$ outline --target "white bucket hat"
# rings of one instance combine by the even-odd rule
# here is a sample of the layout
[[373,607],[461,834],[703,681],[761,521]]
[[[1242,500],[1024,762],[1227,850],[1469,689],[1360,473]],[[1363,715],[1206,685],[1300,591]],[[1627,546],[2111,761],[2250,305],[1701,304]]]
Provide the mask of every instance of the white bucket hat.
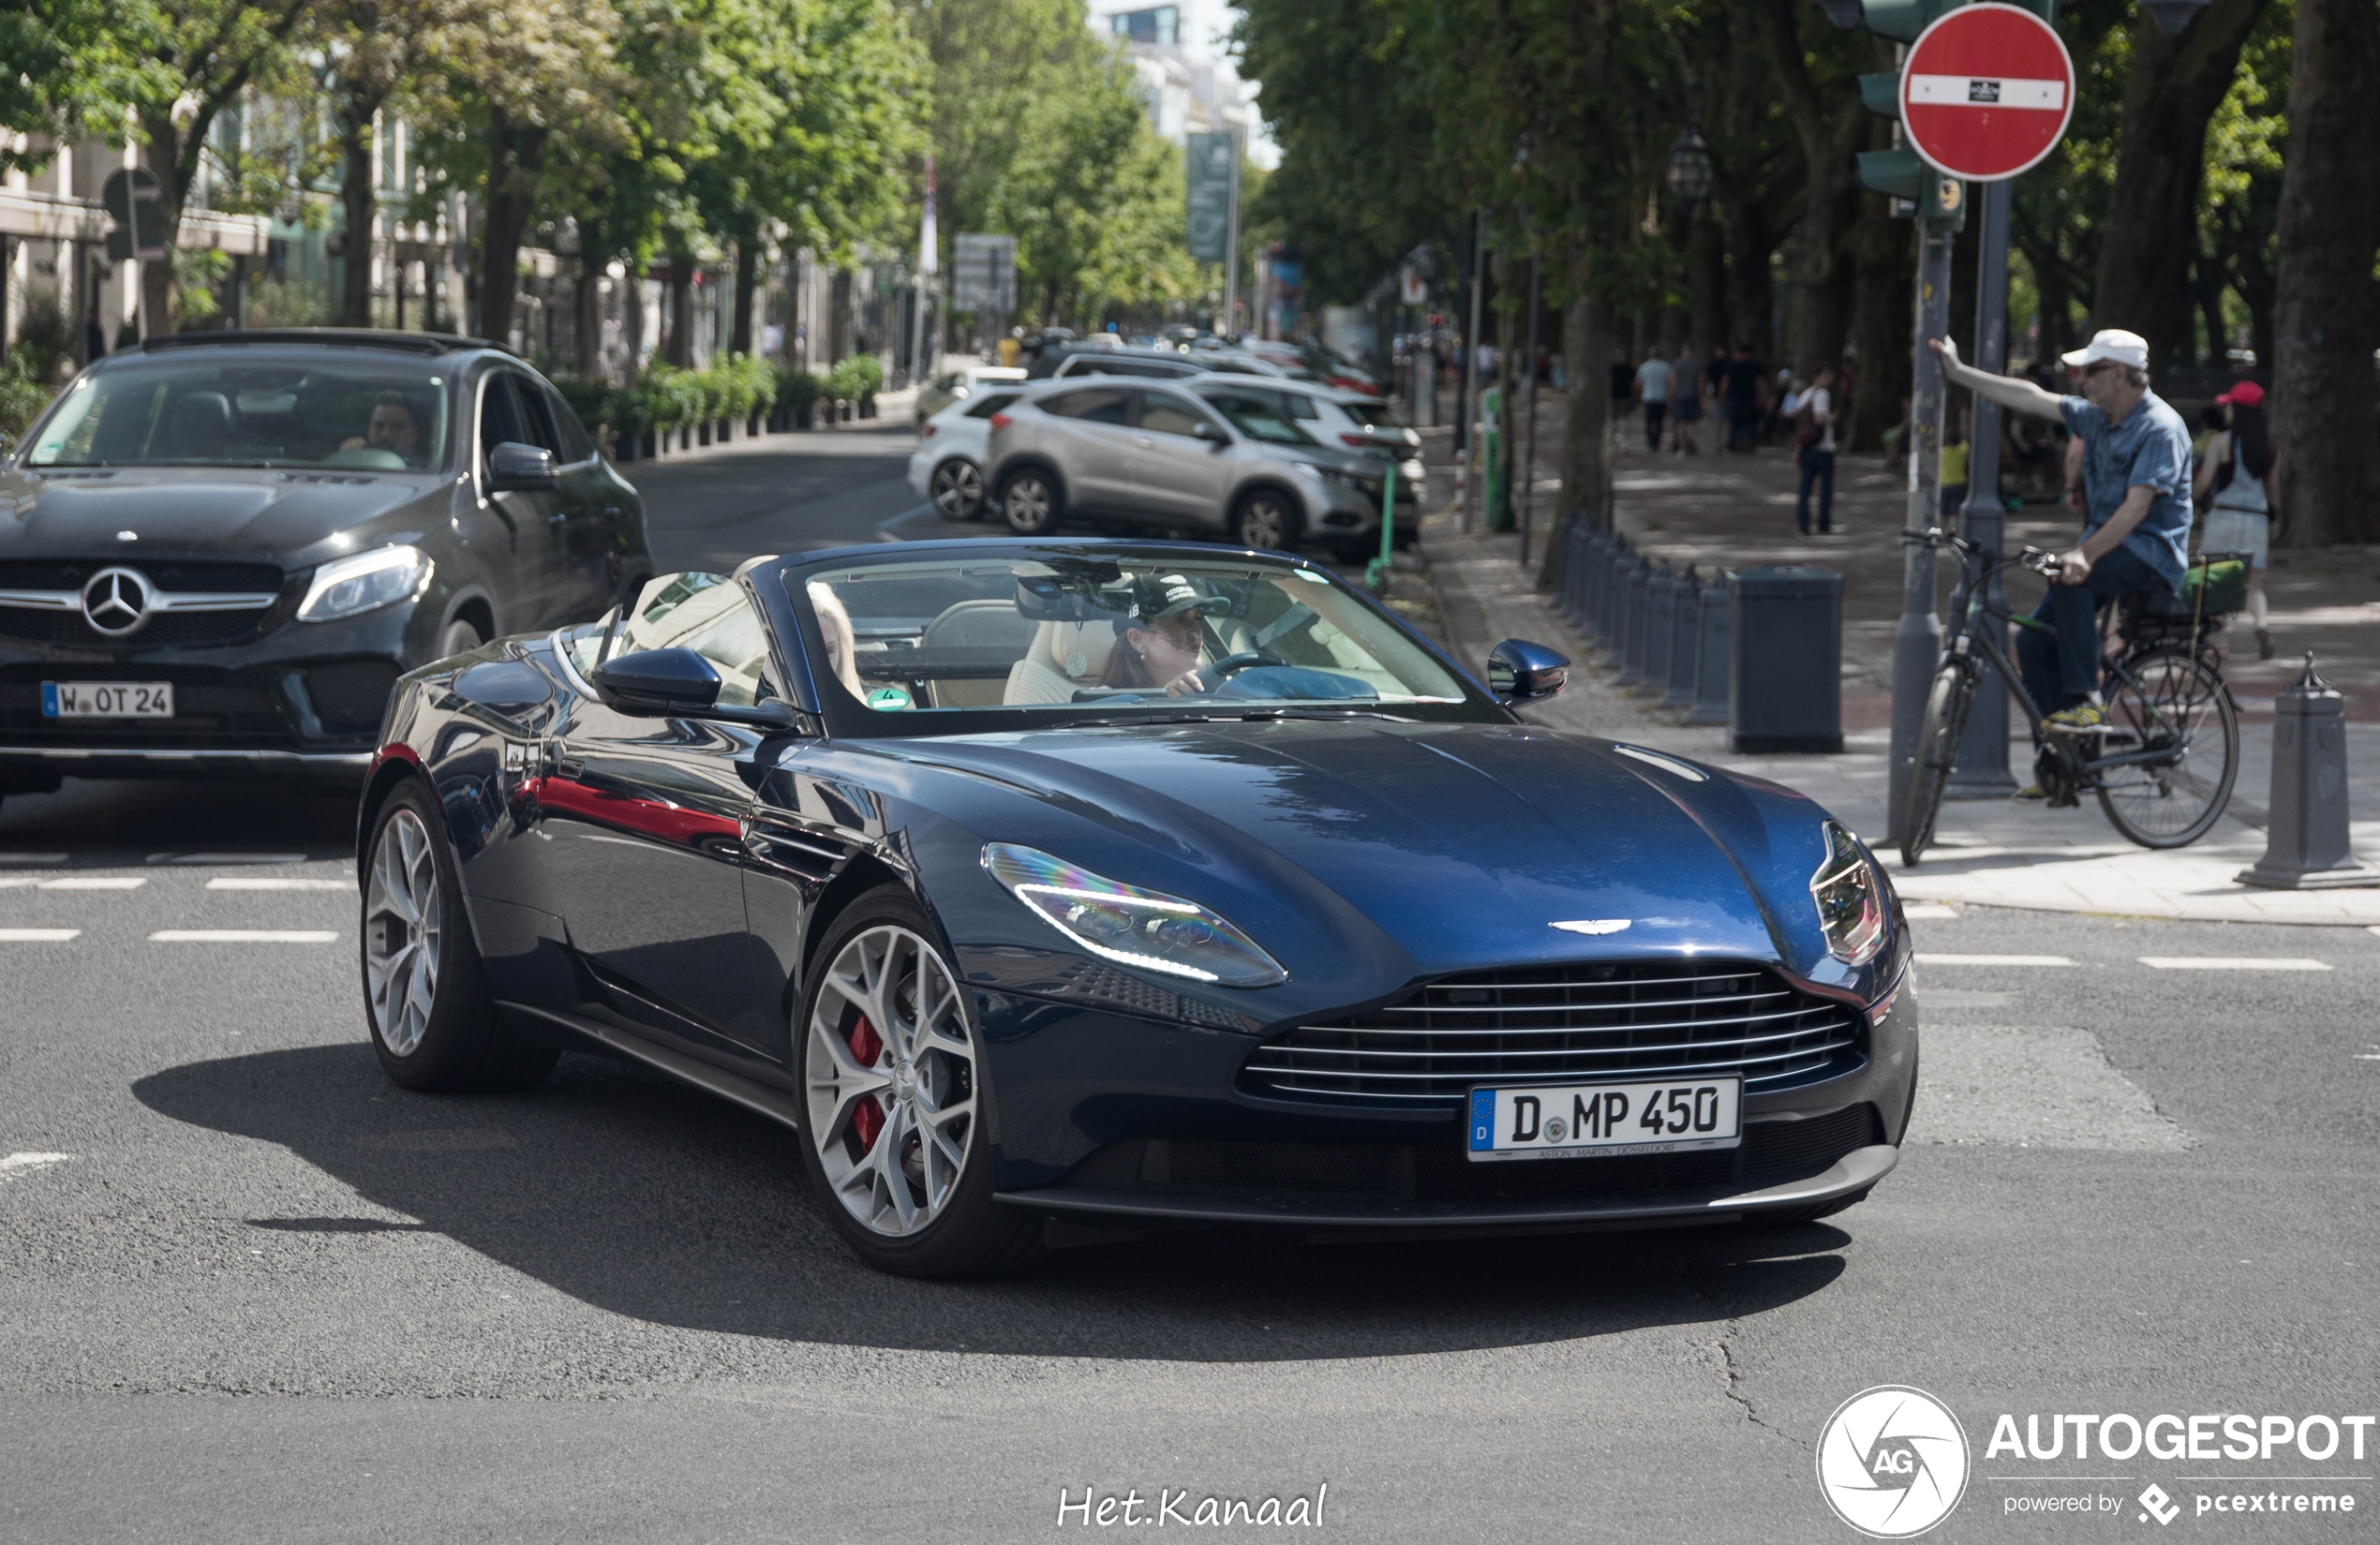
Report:
[[2106,330],[2096,333],[2087,348],[2063,354],[2060,359],[2067,367],[2080,369],[2102,361],[2109,361],[2145,371],[2148,367],[2148,346],[2146,340],[2136,334],[2120,330]]

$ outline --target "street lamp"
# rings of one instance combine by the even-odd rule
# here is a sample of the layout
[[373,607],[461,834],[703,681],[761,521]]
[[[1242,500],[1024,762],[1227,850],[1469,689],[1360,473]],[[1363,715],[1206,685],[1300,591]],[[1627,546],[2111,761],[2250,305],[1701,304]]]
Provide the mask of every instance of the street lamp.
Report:
[[1672,145],[1663,174],[1663,182],[1673,199],[1688,215],[1709,196],[1714,179],[1714,163],[1704,140],[1690,126]]

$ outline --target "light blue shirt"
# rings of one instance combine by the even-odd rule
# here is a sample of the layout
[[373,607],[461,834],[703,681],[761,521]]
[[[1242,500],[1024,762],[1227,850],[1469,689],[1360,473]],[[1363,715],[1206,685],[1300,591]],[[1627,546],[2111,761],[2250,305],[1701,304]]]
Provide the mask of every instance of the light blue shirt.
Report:
[[2111,423],[2103,411],[2079,395],[2060,397],[2065,423],[2085,444],[2086,538],[2113,517],[2134,485],[2146,485],[2157,491],[2148,513],[2120,543],[2178,590],[2185,572],[2188,537],[2192,524],[2192,446],[2188,429],[2178,412],[2153,394],[2146,394],[2120,423]]

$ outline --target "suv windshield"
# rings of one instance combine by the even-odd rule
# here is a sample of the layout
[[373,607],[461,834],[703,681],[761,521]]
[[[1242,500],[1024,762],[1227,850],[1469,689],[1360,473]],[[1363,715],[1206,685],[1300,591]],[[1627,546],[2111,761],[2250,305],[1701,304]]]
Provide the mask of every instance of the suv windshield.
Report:
[[110,466],[255,466],[391,470],[437,468],[444,463],[450,395],[442,371],[378,359],[258,359],[245,352],[234,361],[148,356],[106,365],[78,380],[32,437],[25,462],[34,467]]
[[830,667],[820,683],[831,718],[849,731],[872,735],[946,734],[1175,716],[1234,718],[1274,712],[1377,713],[1425,719],[1504,717],[1491,703],[1354,591],[1316,569],[1247,557],[1212,559],[1125,548],[1047,550],[998,557],[885,557],[788,572],[789,594],[817,625],[816,645]]

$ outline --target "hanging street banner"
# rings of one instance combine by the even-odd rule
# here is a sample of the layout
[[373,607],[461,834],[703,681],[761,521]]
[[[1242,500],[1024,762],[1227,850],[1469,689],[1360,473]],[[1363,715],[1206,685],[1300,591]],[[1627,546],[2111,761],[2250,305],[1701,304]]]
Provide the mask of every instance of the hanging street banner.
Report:
[[1995,2],[1962,5],[1940,16],[1911,45],[1900,76],[1900,115],[1910,143],[1927,163],[1951,177],[1981,182],[2003,181],[2028,170],[2050,154],[2063,135],[2074,110],[2075,78],[2071,57],[2055,29],[2030,12]]
[[1223,262],[1227,256],[1232,163],[1235,152],[1233,136],[1227,134],[1193,134],[1186,136],[1187,228],[1186,248],[1190,256],[1203,261]]

